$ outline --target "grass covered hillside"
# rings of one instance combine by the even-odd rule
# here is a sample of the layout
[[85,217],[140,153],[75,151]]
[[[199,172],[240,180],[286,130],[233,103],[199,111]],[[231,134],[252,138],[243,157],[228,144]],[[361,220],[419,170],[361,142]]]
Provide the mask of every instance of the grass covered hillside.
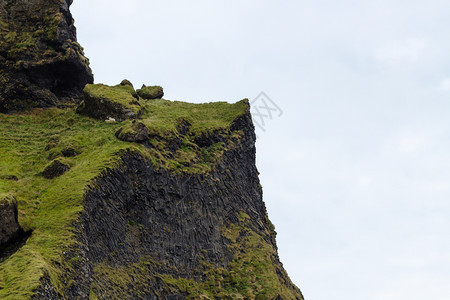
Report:
[[[12,195],[18,200],[19,222],[26,232],[32,230],[32,235],[18,251],[0,261],[0,299],[29,299],[39,285],[41,277],[46,273],[57,290],[63,289],[68,283],[64,282],[65,270],[70,270],[72,263],[64,259],[63,252],[76,244],[72,226],[83,210],[83,196],[89,189],[93,179],[100,176],[105,170],[117,166],[121,154],[127,151],[137,151],[156,167],[168,169],[172,173],[202,173],[210,171],[221,156],[233,144],[224,140],[239,142],[240,131],[231,132],[230,127],[236,118],[248,112],[249,103],[245,100],[233,104],[223,103],[193,104],[156,99],[145,101],[141,100],[132,104],[140,109],[140,118],[137,122],[145,125],[146,138],[139,143],[120,140],[115,136],[120,128],[122,133],[134,130],[136,121],[129,119],[119,122],[101,120],[80,114],[73,109],[35,109],[31,111],[12,114],[0,114],[0,196]],[[53,178],[45,176],[46,170],[56,162],[67,167],[62,175]],[[214,143],[201,143],[207,138],[213,137]],[[91,92],[95,94],[95,86],[90,86]]]

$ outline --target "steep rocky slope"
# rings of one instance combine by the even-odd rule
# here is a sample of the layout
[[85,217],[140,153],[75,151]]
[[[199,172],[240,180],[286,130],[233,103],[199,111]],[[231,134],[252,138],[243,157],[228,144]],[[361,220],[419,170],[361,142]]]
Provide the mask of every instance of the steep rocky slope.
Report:
[[[248,102],[192,104],[161,99],[163,93],[161,87],[148,87],[159,92],[151,97],[141,91],[136,92],[126,79],[118,86],[89,85],[82,89],[93,78],[76,40],[67,1],[0,1],[2,27],[8,24],[9,31],[1,31],[0,70],[5,85],[0,85],[1,109],[10,113],[0,113],[0,220],[5,220],[0,226],[0,299],[303,299],[300,291],[290,280],[278,258],[274,228],[267,216],[255,162],[255,136]],[[44,32],[53,24],[58,24],[60,46],[48,60],[40,47],[49,40],[39,38],[17,56],[10,52],[17,45],[16,38],[33,31],[27,16],[41,20]],[[31,75],[40,58],[44,58],[42,77]],[[31,62],[21,67],[11,65],[17,57],[26,58]],[[5,44],[12,27],[18,35]],[[46,23],[49,10],[58,20]],[[68,54],[75,50],[76,56],[58,56],[59,50]],[[16,85],[18,79],[24,84]]]

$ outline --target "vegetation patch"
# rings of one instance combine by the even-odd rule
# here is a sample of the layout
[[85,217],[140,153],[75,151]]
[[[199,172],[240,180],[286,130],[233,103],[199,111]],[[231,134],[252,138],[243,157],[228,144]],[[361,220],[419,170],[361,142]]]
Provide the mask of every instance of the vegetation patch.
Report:
[[126,266],[110,266],[105,262],[101,263],[94,268],[94,275],[93,282],[91,286],[90,297],[92,299],[140,299],[151,292],[149,283],[155,280],[152,270],[157,263],[149,256],[144,256],[136,263]]

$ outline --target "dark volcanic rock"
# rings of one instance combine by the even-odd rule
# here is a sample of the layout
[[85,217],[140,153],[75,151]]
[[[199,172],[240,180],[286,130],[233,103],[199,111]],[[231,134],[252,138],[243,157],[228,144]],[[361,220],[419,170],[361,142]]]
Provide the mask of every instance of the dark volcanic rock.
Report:
[[18,238],[22,231],[22,230],[18,222],[18,215],[17,202],[15,198],[11,195],[7,195],[5,196],[0,196],[0,250],[4,249],[4,246]]
[[88,61],[84,56],[83,50],[76,40],[76,30],[74,26],[72,16],[69,10],[72,0],[30,0],[26,1],[12,0],[0,0],[0,112],[14,111],[34,107],[46,107],[80,102],[82,97],[82,89],[88,83],[92,83],[93,77]]
[[60,176],[67,172],[70,168],[69,166],[63,163],[59,160],[55,159],[46,167],[42,173],[43,178],[52,179]]

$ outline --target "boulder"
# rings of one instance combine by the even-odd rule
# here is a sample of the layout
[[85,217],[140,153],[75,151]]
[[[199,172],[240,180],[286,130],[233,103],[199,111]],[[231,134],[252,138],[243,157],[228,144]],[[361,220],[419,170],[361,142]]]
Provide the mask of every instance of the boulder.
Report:
[[57,159],[56,159],[46,166],[42,173],[42,176],[47,179],[52,179],[60,176],[70,170],[70,167],[66,164],[64,164],[61,160]]
[[151,99],[155,99],[162,98],[164,95],[163,88],[159,86],[147,86],[143,85],[141,89],[139,89],[136,91],[139,96],[144,99],[150,100]]
[[0,250],[7,244],[17,239],[21,235],[22,230],[18,222],[18,214],[17,201],[14,196],[10,195],[0,196]]
[[143,142],[149,139],[149,131],[146,125],[141,122],[137,121],[133,121],[132,123],[128,124],[125,125],[118,130],[115,135],[119,139],[123,141],[132,142]]
[[77,110],[78,113],[84,114],[100,120],[109,120],[113,119],[118,122],[128,119],[135,119],[142,115],[142,110],[140,105],[133,95],[135,93],[134,88],[128,85],[123,85],[109,86],[102,84],[88,84],[84,90],[84,100]]
[[73,157],[79,155],[81,153],[80,149],[79,149],[72,147],[69,147],[62,149],[61,152],[64,157]]
[[130,86],[134,88],[133,85],[129,80],[125,79],[120,83],[120,85],[125,86],[125,85]]

